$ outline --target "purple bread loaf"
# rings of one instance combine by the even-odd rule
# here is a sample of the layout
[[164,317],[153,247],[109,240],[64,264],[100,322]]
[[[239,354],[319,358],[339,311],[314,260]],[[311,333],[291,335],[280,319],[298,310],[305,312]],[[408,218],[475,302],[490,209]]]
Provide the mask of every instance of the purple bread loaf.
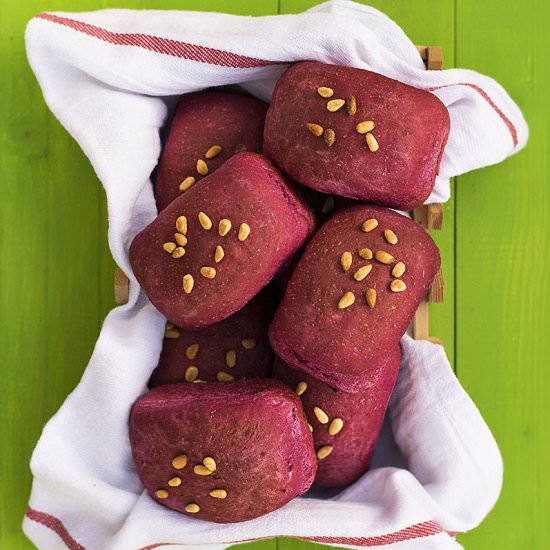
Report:
[[431,238],[422,227],[407,217],[387,209],[365,205],[347,208],[336,212],[321,228],[307,246],[290,280],[269,332],[270,341],[275,353],[291,366],[301,369],[335,387],[353,392],[368,388],[384,366],[388,353],[396,347],[440,266],[439,252]]
[[275,309],[275,303],[271,292],[266,289],[253,299],[240,310],[226,319],[210,327],[197,331],[187,331],[174,327],[168,327],[165,333],[165,337],[159,363],[152,375],[150,382],[150,387],[181,382],[220,381],[229,381],[242,378],[269,377],[271,370],[272,355],[267,336],[267,331]]
[[197,518],[222,523],[229,523],[249,520],[275,510],[306,491],[312,483],[316,472],[316,462],[311,435],[299,398],[280,381],[255,379],[219,384],[180,384],[161,386],[142,396],[132,408],[130,420],[130,439],[133,456],[140,479],[153,498],[170,508]]
[[418,206],[427,198],[433,187],[450,126],[449,114],[442,102],[433,93],[412,87],[370,71],[313,62],[302,62],[291,66],[277,82],[265,122],[264,135],[264,154],[270,158],[291,178],[302,184],[326,193],[331,193],[405,210]]
[[136,278],[155,307],[177,326],[191,330],[207,327],[224,319],[241,308],[268,283],[277,272],[304,244],[314,229],[314,216],[293,189],[265,157],[254,153],[239,153],[224,163],[222,167],[173,201],[152,223],[136,236],[130,247],[130,261]]
[[332,388],[323,382],[285,364],[277,360],[273,376],[282,380],[300,396],[313,433],[315,447],[318,458],[318,467],[315,481],[319,486],[330,487],[343,486],[354,482],[368,469],[380,431],[389,399],[397,378],[401,354],[399,345],[390,352],[386,366],[371,380],[372,384],[369,388],[356,393],[349,393]]
[[[252,97],[219,91],[206,91],[182,96],[176,109],[162,153],[156,178],[154,191],[158,209],[162,210],[181,193],[188,189],[204,176],[197,171],[204,172],[204,165],[210,174],[235,153],[246,151],[262,152],[262,136],[267,104]],[[199,160],[205,163],[200,166],[196,165]]]

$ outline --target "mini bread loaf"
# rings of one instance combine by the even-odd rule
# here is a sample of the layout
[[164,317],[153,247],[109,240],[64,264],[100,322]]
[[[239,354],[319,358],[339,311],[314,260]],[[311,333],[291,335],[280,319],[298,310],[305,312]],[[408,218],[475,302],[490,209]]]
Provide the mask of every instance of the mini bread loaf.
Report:
[[275,309],[275,302],[271,292],[266,289],[253,299],[239,311],[226,319],[210,327],[197,331],[185,331],[168,323],[165,333],[165,337],[159,363],[150,380],[150,387],[181,382],[196,383],[216,381],[225,382],[243,378],[268,377],[271,371],[272,355],[267,336],[267,331]]
[[265,157],[254,153],[238,153],[202,182],[177,198],[148,226],[136,236],[130,247],[130,261],[136,278],[155,307],[177,326],[191,330],[208,327],[226,318],[241,308],[268,283],[277,272],[307,240],[314,228],[314,216],[294,190]]
[[389,352],[395,348],[408,326],[419,303],[427,291],[440,265],[439,252],[431,238],[420,225],[405,216],[384,208],[369,206],[356,206],[339,210],[326,222],[309,243],[290,279],[269,331],[270,342],[276,354],[291,366],[301,369],[335,387],[353,392],[370,387],[384,365]]
[[275,510],[306,491],[312,484],[317,467],[312,438],[299,398],[280,381],[256,379],[219,384],[177,384],[158,387],[141,397],[132,408],[130,419],[130,441],[138,475],[147,490],[157,502],[192,517],[222,523],[229,523],[249,520]]
[[290,67],[277,82],[266,119],[264,131],[264,154],[270,158],[291,178],[302,184],[326,193],[332,193],[404,210],[410,209],[422,204],[432,190],[450,127],[449,113],[442,102],[432,93],[412,87],[370,71],[313,62],[301,62]]
[[372,381],[372,385],[367,389],[354,394],[333,388],[301,371],[291,368],[278,359],[275,365],[274,377],[283,380],[301,398],[313,435],[318,462],[315,484],[326,487],[335,487],[351,484],[367,471],[380,431],[389,399],[396,381],[401,357],[400,347],[398,346],[389,353],[385,366]]
[[234,154],[245,151],[262,152],[262,136],[267,104],[252,97],[233,93],[214,91],[205,91],[182,96],[177,106],[162,153],[156,178],[154,192],[159,211],[166,207],[173,199],[189,189],[207,174],[215,171],[224,162]]

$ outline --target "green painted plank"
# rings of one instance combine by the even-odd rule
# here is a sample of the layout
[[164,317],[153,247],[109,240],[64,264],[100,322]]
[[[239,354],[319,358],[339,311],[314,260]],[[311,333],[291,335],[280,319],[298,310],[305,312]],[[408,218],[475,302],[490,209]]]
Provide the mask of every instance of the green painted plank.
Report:
[[[78,381],[91,352],[104,316],[113,305],[112,290],[113,263],[108,250],[106,236],[107,220],[104,194],[87,160],[74,142],[47,109],[26,60],[23,40],[25,23],[39,11],[83,11],[116,6],[130,8],[214,10],[244,14],[276,13],[276,0],[259,5],[251,0],[194,2],[176,0],[101,2],[93,0],[63,0],[24,2],[9,0],[0,4],[0,58],[3,69],[0,75],[3,103],[0,118],[0,166],[3,176],[3,203],[0,212],[0,253],[3,263],[0,272],[0,338],[2,383],[0,387],[0,423],[3,437],[0,457],[0,548],[18,550],[32,547],[20,530],[31,482],[28,464],[33,447],[45,422],[52,416]],[[252,549],[275,550],[276,542],[272,540],[246,546]]]
[[548,189],[548,150],[550,119],[548,104],[550,34],[547,25],[550,15],[550,4],[541,0],[518,2],[459,0],[457,18],[458,64],[489,74],[503,84],[523,110],[530,127],[530,142],[525,150],[500,165],[460,177],[458,182],[457,257],[457,338],[458,376],[482,411],[499,444],[504,458],[505,472],[503,493],[494,510],[479,528],[459,539],[470,550],[493,548],[508,550],[549,548],[550,529],[545,515],[550,506],[550,476],[546,458],[550,448],[547,430],[550,418],[547,396],[550,390],[547,363],[550,352],[550,300],[546,285],[550,268],[550,232],[548,228],[550,213],[550,195]]

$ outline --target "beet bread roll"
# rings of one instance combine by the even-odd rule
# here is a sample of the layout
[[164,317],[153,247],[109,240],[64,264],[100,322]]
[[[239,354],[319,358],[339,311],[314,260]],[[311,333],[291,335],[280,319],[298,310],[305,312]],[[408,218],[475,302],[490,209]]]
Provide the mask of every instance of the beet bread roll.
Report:
[[266,288],[239,311],[226,319],[210,327],[197,331],[187,331],[171,326],[167,328],[159,363],[152,375],[150,382],[151,387],[182,382],[195,383],[217,381],[230,381],[243,378],[268,377],[271,371],[272,355],[267,336],[267,331],[275,309],[275,302],[271,292]]
[[161,155],[154,190],[156,200],[159,211],[166,207],[171,201],[191,187],[208,173],[212,173],[234,154],[245,151],[262,152],[262,136],[267,104],[252,97],[219,91],[205,91],[186,95],[181,97],[172,120],[168,136]]
[[264,154],[270,158],[291,178],[302,184],[322,192],[335,194],[405,210],[413,208],[423,203],[433,188],[440,161],[450,128],[449,114],[442,102],[432,93],[412,87],[370,71],[313,62],[301,62],[290,67],[277,82],[266,119],[264,131]]
[[254,153],[239,153],[227,161],[222,167],[173,201],[152,223],[136,236],[130,247],[130,261],[136,278],[155,307],[177,326],[191,330],[207,327],[224,319],[241,308],[268,283],[277,272],[304,245],[314,228],[314,216],[295,191],[265,157]]
[[132,408],[130,420],[130,440],[134,459],[140,479],[153,498],[165,506],[199,519],[227,523],[249,520],[275,510],[306,491],[312,484],[317,467],[312,438],[299,398],[280,381],[255,379],[219,384],[180,384],[161,386],[142,396]]
[[398,346],[390,352],[385,367],[371,380],[372,384],[369,388],[357,393],[349,393],[331,387],[323,382],[285,364],[279,360],[275,364],[274,377],[281,379],[300,396],[313,434],[318,463],[315,483],[324,487],[336,487],[351,484],[367,471],[381,428],[388,402],[397,378],[401,355],[400,347]]
[[388,355],[398,344],[440,266],[439,252],[431,238],[422,227],[407,217],[387,209],[370,206],[357,206],[339,210],[324,224],[307,246],[289,281],[269,332],[270,341],[275,353],[291,366],[301,369],[335,387],[353,392],[368,388],[384,365]]

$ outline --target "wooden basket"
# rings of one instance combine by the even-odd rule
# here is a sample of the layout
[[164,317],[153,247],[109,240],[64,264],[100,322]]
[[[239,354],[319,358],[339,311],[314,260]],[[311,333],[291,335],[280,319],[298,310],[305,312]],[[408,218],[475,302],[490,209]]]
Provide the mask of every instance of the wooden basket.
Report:
[[[442,269],[436,275],[430,289],[419,306],[412,322],[412,331],[414,339],[425,339],[436,343],[443,344],[439,339],[429,336],[429,303],[443,302],[444,284]],[[431,230],[441,230],[443,222],[443,204],[431,204],[419,207],[411,213],[414,220],[425,228]],[[428,70],[441,70],[443,66],[442,49],[438,46],[416,46]],[[114,288],[115,302],[119,305],[127,303],[129,298],[129,280],[120,268],[116,268],[114,276]]]

